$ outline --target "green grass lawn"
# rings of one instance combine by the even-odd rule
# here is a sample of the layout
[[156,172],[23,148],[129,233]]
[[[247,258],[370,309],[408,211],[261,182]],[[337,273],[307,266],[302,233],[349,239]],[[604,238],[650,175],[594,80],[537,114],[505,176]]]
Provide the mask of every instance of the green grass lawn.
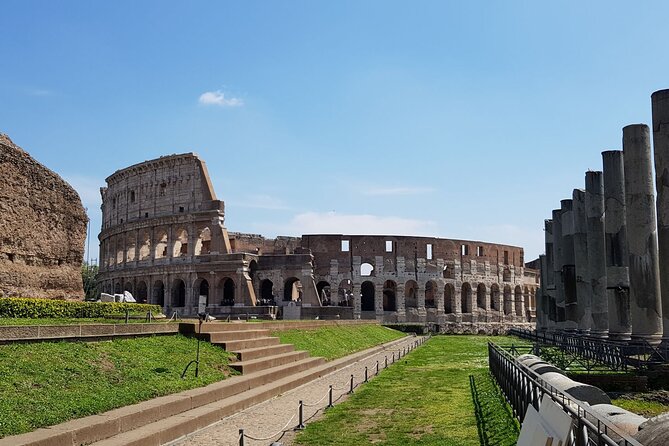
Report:
[[[122,318],[115,319],[105,318],[12,318],[0,317],[0,326],[22,326],[45,325],[67,325],[90,324],[124,324],[126,319]],[[129,323],[146,323],[145,318],[134,318],[130,317]],[[151,323],[164,323],[168,320],[166,318],[161,320],[155,320]]]
[[642,394],[632,398],[620,398],[612,400],[612,404],[643,416],[649,418],[653,417],[665,412],[669,412],[669,405],[656,401],[648,400],[644,398],[643,394]]
[[[386,445],[430,445],[477,446],[481,444],[470,384],[470,375],[474,375],[484,410],[480,410],[485,418],[485,423],[495,431],[486,435],[489,439],[494,438],[496,445],[514,445],[517,437],[518,427],[487,374],[487,338],[482,336],[436,336],[362,387],[347,401],[327,411],[323,419],[309,425],[296,439],[298,445],[357,445],[375,443]],[[496,337],[492,340],[499,343],[519,342],[515,339]]]
[[368,324],[370,325],[353,325],[329,326],[306,330],[297,329],[293,330],[276,331],[271,334],[280,338],[282,343],[293,344],[297,350],[307,350],[311,356],[317,356],[330,360],[342,357],[384,343],[406,336],[404,333],[378,325]]
[[0,437],[30,431],[40,427],[52,425],[71,419],[94,414],[160,396],[206,385],[221,380],[234,373],[227,365],[232,355],[205,342],[201,343],[201,356],[199,378],[194,378],[192,365],[186,380],[179,377],[188,362],[195,358],[196,340],[178,335],[113,340],[105,342],[48,342],[0,345]]

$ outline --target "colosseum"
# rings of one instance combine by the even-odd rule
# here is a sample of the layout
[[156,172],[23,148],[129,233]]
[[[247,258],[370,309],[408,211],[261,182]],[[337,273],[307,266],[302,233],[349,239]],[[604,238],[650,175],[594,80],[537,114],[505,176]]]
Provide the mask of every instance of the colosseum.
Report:
[[116,294],[128,289],[139,301],[162,305],[166,314],[194,315],[204,307],[213,316],[246,315],[315,318],[349,318],[377,319],[387,323],[418,322],[439,324],[445,327],[495,327],[532,322],[535,318],[535,293],[538,286],[538,271],[524,265],[523,248],[485,242],[428,237],[359,235],[308,235],[270,239],[260,235],[228,232],[224,225],[224,202],[216,198],[204,161],[193,153],[160,157],[117,171],[106,179],[107,187],[102,187],[102,229],[100,235],[100,270],[98,281],[101,291]]

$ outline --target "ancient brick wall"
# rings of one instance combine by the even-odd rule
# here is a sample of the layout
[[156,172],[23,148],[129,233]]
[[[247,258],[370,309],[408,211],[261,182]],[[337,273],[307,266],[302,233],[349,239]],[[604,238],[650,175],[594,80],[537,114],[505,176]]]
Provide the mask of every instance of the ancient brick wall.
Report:
[[76,191],[59,176],[42,165],[10,140],[8,136],[0,133],[0,223],[0,293],[6,295],[20,295],[26,297],[59,298],[83,298],[81,268],[86,234],[87,216]]

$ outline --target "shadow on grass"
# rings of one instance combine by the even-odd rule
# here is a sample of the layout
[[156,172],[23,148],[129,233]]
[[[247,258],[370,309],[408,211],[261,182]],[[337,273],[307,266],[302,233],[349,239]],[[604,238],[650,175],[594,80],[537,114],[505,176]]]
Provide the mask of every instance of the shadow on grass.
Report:
[[478,434],[481,446],[511,446],[516,444],[519,433],[519,425],[506,401],[489,373],[481,372],[480,374],[470,375],[470,385],[477,423]]

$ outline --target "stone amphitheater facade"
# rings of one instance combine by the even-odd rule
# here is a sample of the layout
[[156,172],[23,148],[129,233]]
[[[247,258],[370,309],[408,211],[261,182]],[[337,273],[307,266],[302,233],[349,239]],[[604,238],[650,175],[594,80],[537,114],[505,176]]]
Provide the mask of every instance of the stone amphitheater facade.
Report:
[[209,314],[261,313],[263,308],[300,306],[304,317],[376,318],[385,322],[429,322],[452,328],[485,324],[492,326],[526,323],[534,320],[538,271],[524,266],[523,248],[491,243],[430,237],[349,235],[308,235],[270,239],[260,235],[228,232],[224,226],[225,204],[216,197],[204,162],[194,153],[161,157],[119,170],[106,179],[107,187],[101,188],[103,221],[100,235],[100,270],[98,281],[101,290],[108,293],[130,290],[139,301],[160,304],[168,314],[175,310],[187,315],[197,314],[199,301],[205,301]]

